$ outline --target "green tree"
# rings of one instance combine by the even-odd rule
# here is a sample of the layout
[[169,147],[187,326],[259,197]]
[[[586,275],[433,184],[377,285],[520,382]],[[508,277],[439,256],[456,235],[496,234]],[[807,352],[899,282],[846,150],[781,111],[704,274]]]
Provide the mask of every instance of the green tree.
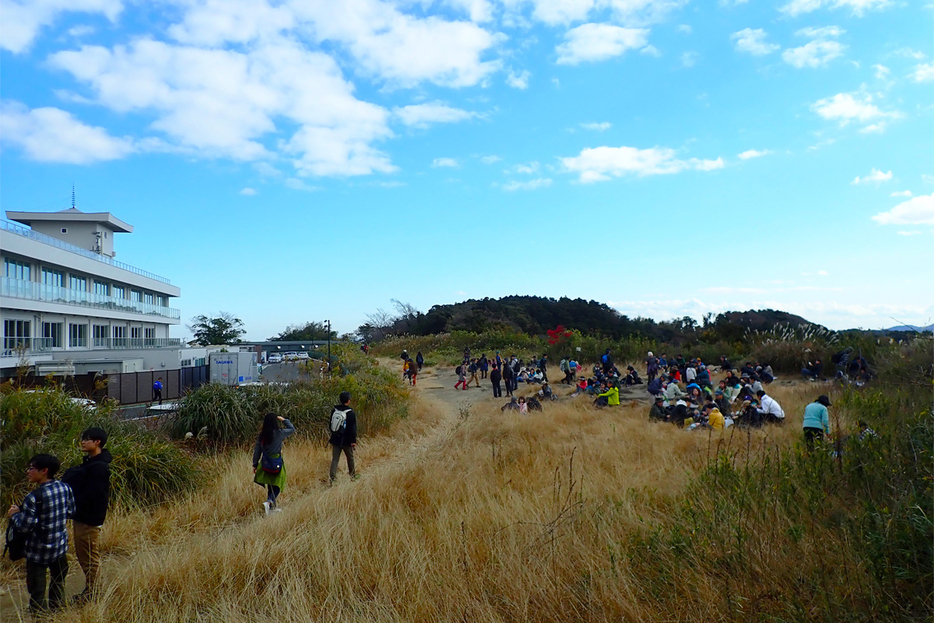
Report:
[[[326,322],[321,322],[309,321],[303,325],[297,326],[289,326],[277,336],[270,338],[270,341],[302,341],[327,340],[329,332]],[[335,341],[337,337],[337,332],[332,330],[330,333],[330,338]]]
[[242,320],[226,312],[220,312],[218,316],[212,318],[202,314],[191,319],[192,324],[187,327],[193,333],[194,341],[201,346],[239,343],[244,332]]

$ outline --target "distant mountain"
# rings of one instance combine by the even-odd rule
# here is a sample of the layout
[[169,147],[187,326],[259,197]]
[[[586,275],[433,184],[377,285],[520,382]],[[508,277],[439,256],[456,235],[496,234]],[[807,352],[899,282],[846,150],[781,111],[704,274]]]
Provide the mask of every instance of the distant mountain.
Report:
[[934,332],[934,324],[931,324],[924,327],[918,327],[906,325],[901,325],[889,328],[883,331],[890,332]]
[[726,312],[720,315],[724,321],[747,328],[760,331],[772,329],[777,324],[789,325],[793,327],[814,324],[799,316],[786,312],[767,309],[765,310],[751,310],[743,312]]

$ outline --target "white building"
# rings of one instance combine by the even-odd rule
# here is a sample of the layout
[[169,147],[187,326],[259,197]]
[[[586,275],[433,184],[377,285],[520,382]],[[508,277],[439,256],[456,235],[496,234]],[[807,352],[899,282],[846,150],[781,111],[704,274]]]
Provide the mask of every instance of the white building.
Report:
[[21,364],[29,364],[39,376],[50,373],[124,372],[178,369],[183,363],[196,366],[199,362],[190,360],[179,339],[169,337],[170,326],[180,324],[180,311],[170,307],[170,300],[180,296],[180,289],[165,278],[114,260],[114,236],[118,233],[131,233],[134,228],[108,213],[86,213],[72,209],[50,213],[6,211],[8,221],[0,221],[0,254],[4,267],[0,307],[3,332],[0,375],[11,376]]

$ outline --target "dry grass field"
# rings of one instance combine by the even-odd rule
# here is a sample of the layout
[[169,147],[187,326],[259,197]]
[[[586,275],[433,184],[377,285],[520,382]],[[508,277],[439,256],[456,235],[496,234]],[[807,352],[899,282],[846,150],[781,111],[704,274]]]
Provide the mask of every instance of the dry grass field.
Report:
[[[111,515],[104,530],[104,591],[96,602],[60,613],[55,620],[80,622],[219,621],[645,621],[780,620],[767,615],[775,593],[793,589],[774,582],[792,582],[799,557],[833,556],[834,540],[782,550],[775,540],[749,540],[749,566],[759,577],[723,577],[714,561],[678,560],[678,552],[663,555],[684,574],[676,580],[678,606],[657,593],[636,552],[638,540],[666,522],[693,478],[720,456],[737,463],[763,461],[766,454],[799,441],[803,406],[826,389],[814,384],[776,382],[770,390],[787,411],[787,424],[754,431],[688,432],[669,425],[648,423],[648,400],[597,411],[584,396],[546,404],[544,413],[501,412],[488,387],[455,393],[453,372],[445,369],[421,375],[411,415],[385,435],[363,441],[358,448],[359,480],[339,479],[334,487],[325,486],[329,449],[308,443],[285,443],[289,478],[280,513],[265,517],[258,510],[264,494],[251,481],[250,456],[217,458],[210,484],[193,495],[153,510]],[[3,611],[4,620],[19,620],[22,593]],[[685,526],[691,539],[707,540],[709,525]],[[784,531],[782,515],[767,520]],[[74,561],[71,570],[81,588],[80,571]]]

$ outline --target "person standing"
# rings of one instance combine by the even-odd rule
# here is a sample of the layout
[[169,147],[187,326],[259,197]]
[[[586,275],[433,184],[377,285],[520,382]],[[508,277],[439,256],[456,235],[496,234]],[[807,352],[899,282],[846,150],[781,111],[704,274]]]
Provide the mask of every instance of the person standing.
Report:
[[424,357],[420,350],[419,352],[418,350],[416,357],[416,362],[419,373],[420,372],[424,364]]
[[479,367],[481,374],[480,379],[486,379],[488,375],[489,366],[489,362],[484,352],[479,360]]
[[162,377],[158,377],[157,381],[153,385],[153,403],[158,399],[158,404],[162,405],[162,392],[163,388]]
[[[75,513],[75,502],[72,489],[66,484],[54,478],[60,467],[60,460],[49,454],[37,454],[31,458],[27,470],[27,479],[37,487],[26,496],[21,506],[13,505],[6,512],[15,530],[28,535],[25,545],[26,571],[26,583],[29,596],[29,608],[34,616],[41,616],[50,609],[57,609],[64,605],[65,580],[68,570],[67,556],[68,544],[66,520]],[[48,574],[50,578],[47,599],[46,592]]]
[[329,474],[331,484],[335,481],[341,453],[345,455],[349,475],[352,479],[356,478],[354,455],[357,439],[357,418],[350,405],[351,396],[349,391],[343,391],[339,396],[340,405],[335,405],[331,420],[331,436],[329,442],[332,447],[332,457]]
[[76,508],[73,518],[74,547],[79,564],[85,576],[85,590],[74,599],[79,602],[86,601],[94,597],[100,564],[99,538],[101,529],[106,517],[110,492],[110,465],[113,457],[105,447],[108,436],[104,429],[92,426],[81,434],[80,446],[85,455],[81,464],[66,470],[61,480],[72,488]]
[[543,354],[538,363],[538,367],[541,369],[542,375],[542,382],[548,382],[547,371],[547,365],[548,363],[547,354]]
[[816,401],[806,406],[804,412],[803,430],[805,442],[809,451],[813,449],[815,439],[817,442],[822,442],[825,435],[829,436],[831,432],[830,425],[828,407],[832,405],[829,399],[826,395],[820,395]]
[[515,379],[515,375],[511,366],[507,362],[503,364],[502,371],[502,376],[505,387],[506,395],[509,397],[513,396],[513,383]]
[[502,392],[501,385],[502,375],[498,366],[494,363],[489,376],[493,389],[493,397],[498,398],[502,397]]
[[[295,433],[295,427],[289,420],[273,413],[267,413],[264,418],[261,431],[257,438],[252,459],[255,483],[267,488],[267,500],[262,504],[266,514],[278,510],[277,499],[285,485],[286,473],[284,461],[281,455],[283,440]],[[281,429],[280,422],[285,426]]]

